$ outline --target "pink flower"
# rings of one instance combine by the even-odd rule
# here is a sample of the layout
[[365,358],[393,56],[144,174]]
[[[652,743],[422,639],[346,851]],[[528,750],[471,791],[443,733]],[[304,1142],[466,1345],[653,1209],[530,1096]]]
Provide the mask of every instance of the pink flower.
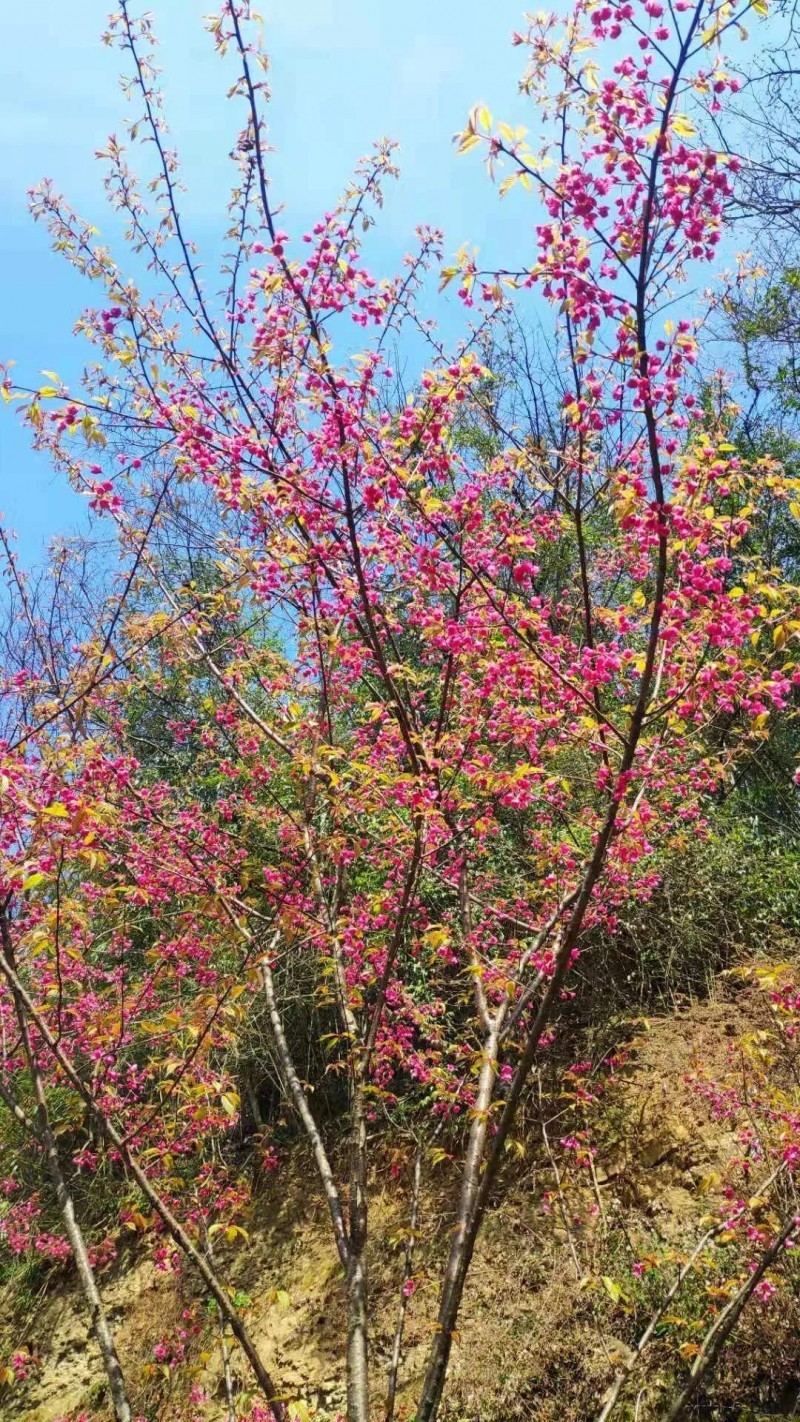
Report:
[[759,1282],[754,1291],[755,1297],[762,1303],[768,1303],[777,1293],[777,1286],[766,1277]]

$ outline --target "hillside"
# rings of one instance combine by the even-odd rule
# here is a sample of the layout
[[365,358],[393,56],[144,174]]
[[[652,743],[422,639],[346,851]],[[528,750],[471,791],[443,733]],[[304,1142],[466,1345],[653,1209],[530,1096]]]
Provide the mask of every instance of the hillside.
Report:
[[[617,1371],[626,1361],[672,1277],[722,1207],[724,1183],[735,1179],[744,1115],[720,1121],[697,1086],[696,1070],[722,1084],[745,1039],[772,1032],[772,1018],[764,991],[726,976],[709,999],[625,1028],[625,1061],[591,1114],[593,1170],[570,1169],[558,1139],[558,1107],[551,1104],[550,1156],[527,1121],[524,1159],[513,1164],[513,1185],[487,1222],[466,1293],[445,1416],[482,1422],[583,1422],[597,1416]],[[248,1224],[248,1237],[220,1249],[234,1288],[247,1294],[251,1331],[269,1364],[292,1392],[298,1418],[334,1422],[344,1407],[342,1290],[325,1213],[299,1145],[284,1173],[259,1191]],[[228,1414],[218,1334],[188,1274],[164,1272],[153,1263],[153,1233],[147,1229],[122,1240],[119,1262],[102,1273],[103,1291],[138,1411],[145,1419],[225,1422]],[[105,1379],[69,1272],[51,1277],[36,1300],[27,1304],[6,1287],[4,1340],[26,1359],[28,1377],[2,1389],[0,1415],[9,1422],[53,1422],[67,1417],[106,1422]],[[800,1389],[800,1307],[793,1271],[784,1271],[774,1298],[752,1303],[723,1355],[713,1385],[701,1395],[696,1416],[732,1422],[763,1416],[794,1416]],[[617,1416],[657,1419],[709,1317],[709,1303],[736,1268],[730,1241],[711,1245],[644,1353]],[[400,1294],[408,1201],[407,1170],[393,1179],[389,1157],[370,1180],[371,1282],[375,1303],[373,1363],[377,1377],[386,1374]],[[420,1378],[435,1310],[434,1259],[415,1258],[396,1415],[403,1419]],[[452,1182],[445,1163],[427,1171],[420,1202],[420,1231],[434,1229],[437,1255],[445,1250],[452,1205]],[[234,1352],[230,1367],[239,1416],[248,1416],[246,1371]],[[642,1259],[659,1262],[653,1269],[637,1277]]]

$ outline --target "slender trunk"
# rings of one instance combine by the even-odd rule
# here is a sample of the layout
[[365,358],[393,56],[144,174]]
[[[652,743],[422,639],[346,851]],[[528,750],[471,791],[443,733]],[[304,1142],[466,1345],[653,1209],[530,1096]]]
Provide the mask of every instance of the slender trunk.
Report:
[[354,1251],[351,1256],[347,1280],[347,1422],[369,1422],[370,1410],[369,1391],[368,1344],[368,1293],[366,1263],[363,1251],[358,1253]]
[[421,1185],[422,1159],[421,1147],[418,1147],[415,1158],[412,1191],[409,1234],[405,1252],[405,1276],[399,1302],[397,1320],[388,1380],[385,1422],[393,1422],[404,1331],[409,1295],[405,1289],[412,1273],[419,1214],[419,1201]]
[[[367,1228],[367,1143],[365,1091],[371,1052],[382,1006],[380,991],[371,1031],[365,1040],[351,1004],[337,931],[338,905],[343,881],[338,877],[333,908],[328,902],[310,829],[310,812],[313,801],[308,802],[304,830],[304,841],[316,897],[325,919],[330,939],[340,1027],[348,1045],[350,1097],[350,1163],[347,1237],[344,1261],[347,1291],[347,1344],[346,1357],[348,1422],[369,1422],[368,1289],[366,1258]],[[418,837],[410,877],[406,883],[404,903],[411,891],[418,865],[419,841]]]
[[[220,1345],[223,1368],[223,1376],[228,1415],[228,1422],[236,1422],[236,1408],[231,1367],[230,1351],[225,1333],[225,1320],[220,1317],[219,1323]],[[210,1266],[215,1268],[215,1260],[211,1238],[204,1227],[203,1234],[206,1252]]]
[[455,1326],[475,1238],[470,1229],[474,1216],[488,1129],[489,1113],[496,1079],[499,1024],[495,1019],[484,1049],[484,1061],[481,1069],[466,1157],[457,1217],[444,1278],[437,1322],[437,1334],[432,1349],[418,1412],[418,1422],[428,1422],[436,1416],[444,1385]]
[[369,1422],[368,1319],[368,1286],[365,1254],[367,1233],[366,1156],[366,1129],[362,1084],[353,1085],[349,1217],[349,1230],[346,1226],[340,1197],[323,1142],[295,1067],[282,1025],[271,969],[265,958],[261,965],[261,973],[273,1035],[285,1083],[312,1147],[329,1208],[337,1248],[345,1273],[347,1297],[347,1340],[346,1357],[348,1422]]
[[499,1022],[495,1019],[484,1047],[484,1060],[481,1068],[465,1162],[456,1226],[452,1234],[450,1251],[444,1279],[437,1323],[440,1334],[451,1337],[460,1300],[459,1278],[471,1219],[478,1190],[488,1131],[490,1110],[496,1078],[499,1029]]
[[367,1149],[364,1084],[357,1064],[357,1077],[353,1086],[351,1110],[352,1118],[349,1214],[349,1258],[347,1272],[347,1394],[348,1422],[370,1422],[368,1339],[368,1283],[366,1259],[367,1227],[367,1182],[366,1175]]
[[66,1235],[72,1252],[81,1286],[89,1309],[91,1326],[98,1345],[108,1381],[114,1413],[117,1422],[131,1422],[132,1413],[126,1390],[123,1372],[116,1350],[112,1333],[97,1285],[82,1231],[76,1219],[72,1198],[60,1168],[55,1138],[42,1120],[40,1111],[40,1130],[49,1170],[61,1211]]
[[[51,1128],[48,1106],[37,1057],[31,1039],[25,1006],[19,994],[12,986],[12,995],[24,1053],[33,1086],[37,1109],[37,1134],[41,1144],[81,1286],[89,1311],[90,1325],[98,1346],[108,1382],[116,1422],[131,1422],[132,1414],[122,1369],[116,1350],[112,1333],[89,1257],[83,1232],[77,1220],[72,1197],[61,1168],[56,1139]],[[4,912],[0,917],[0,937],[5,954],[14,963],[14,951],[7,918]]]
[[342,1205],[334,1177],[321,1134],[311,1111],[305,1091],[296,1070],[283,1028],[271,969],[265,957],[261,964],[261,974],[273,1036],[283,1077],[291,1099],[309,1139],[328,1205],[338,1252],[343,1268],[348,1271],[349,1247]]

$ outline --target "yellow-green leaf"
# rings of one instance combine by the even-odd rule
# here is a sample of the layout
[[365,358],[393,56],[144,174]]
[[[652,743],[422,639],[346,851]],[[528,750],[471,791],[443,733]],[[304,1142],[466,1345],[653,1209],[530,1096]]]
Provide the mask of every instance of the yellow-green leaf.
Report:
[[607,1292],[614,1303],[618,1303],[623,1298],[623,1291],[620,1285],[614,1279],[609,1276],[602,1276],[602,1282]]
[[691,137],[697,132],[692,122],[684,115],[678,113],[674,118],[672,124],[672,131],[681,137]]

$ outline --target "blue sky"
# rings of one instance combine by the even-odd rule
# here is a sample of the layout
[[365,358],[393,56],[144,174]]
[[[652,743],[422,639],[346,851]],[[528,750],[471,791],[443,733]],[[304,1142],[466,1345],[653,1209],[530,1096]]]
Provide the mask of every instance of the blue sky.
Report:
[[[530,117],[515,90],[524,54],[510,45],[511,30],[520,24],[524,0],[407,0],[262,0],[267,47],[272,57],[270,116],[274,194],[285,204],[284,227],[301,230],[335,200],[359,156],[384,134],[401,142],[402,181],[391,189],[369,252],[374,271],[394,272],[420,221],[444,228],[448,251],[468,240],[501,260],[525,250],[535,212],[514,194],[501,205],[475,155],[457,158],[451,140],[474,102],[485,101],[497,115],[518,123]],[[108,0],[63,0],[42,6],[14,4],[3,16],[0,55],[0,360],[14,359],[20,383],[35,383],[44,367],[71,381],[79,374],[86,348],[70,331],[91,291],[48,246],[46,234],[28,217],[26,191],[38,179],[50,176],[77,209],[113,239],[113,222],[106,218],[99,166],[92,157],[111,131],[120,131],[127,108],[116,81],[121,55],[101,45]],[[212,0],[148,0],[160,38],[168,117],[184,162],[184,213],[198,242],[214,248],[231,172],[226,159],[239,116],[225,100],[226,80],[201,24]],[[18,534],[23,561],[35,563],[51,536],[79,526],[82,504],[28,447],[27,439],[5,407],[0,410],[0,510]]]

